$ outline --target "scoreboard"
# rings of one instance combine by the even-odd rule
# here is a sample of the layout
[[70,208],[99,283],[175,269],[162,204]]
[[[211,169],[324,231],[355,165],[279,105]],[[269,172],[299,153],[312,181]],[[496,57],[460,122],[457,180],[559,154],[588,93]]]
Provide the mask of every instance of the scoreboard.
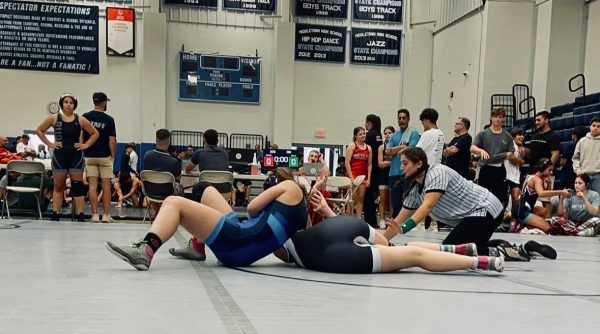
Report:
[[262,168],[263,172],[274,169],[278,167],[288,167],[292,169],[298,169],[302,164],[301,158],[299,153],[297,149],[271,149],[264,151],[262,163]]
[[179,82],[179,99],[181,100],[260,104],[260,89],[261,67],[260,58],[252,57],[205,55],[195,53],[179,52],[180,73]]

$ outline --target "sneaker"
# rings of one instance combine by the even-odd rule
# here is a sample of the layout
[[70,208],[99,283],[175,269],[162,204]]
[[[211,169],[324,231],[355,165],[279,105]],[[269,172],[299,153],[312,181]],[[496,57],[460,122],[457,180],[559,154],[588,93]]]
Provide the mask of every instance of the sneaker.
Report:
[[379,223],[379,228],[381,229],[385,229],[387,228],[387,224],[385,220],[380,220]]
[[150,247],[148,246],[146,241],[141,241],[134,243],[130,246],[119,246],[107,241],[105,244],[107,250],[119,258],[127,262],[132,266],[138,270],[142,271],[146,271],[149,269],[152,258],[154,253]]
[[54,211],[52,212],[51,221],[59,221],[59,216],[58,212]]
[[438,228],[437,221],[432,221],[429,226],[428,231],[437,232],[438,232]]
[[416,229],[419,231],[424,231],[425,229],[425,223],[423,222],[421,222],[417,224]]
[[98,214],[92,214],[91,221],[93,223],[100,223],[100,215]]
[[595,236],[595,231],[594,227],[588,227],[583,230],[578,232],[577,235],[578,236],[591,237]]
[[540,255],[546,258],[553,259],[557,259],[557,253],[555,249],[548,245],[541,244],[533,240],[530,240],[520,247],[525,252],[531,255]]
[[77,222],[85,222],[85,216],[83,212],[82,212],[78,214],[77,217]]
[[190,238],[188,242],[184,247],[178,248],[170,248],[169,253],[174,256],[185,259],[199,261],[205,261],[206,257],[205,253],[199,251],[193,248],[193,242]]
[[102,222],[105,223],[112,223],[116,222],[114,220],[110,215],[104,214],[102,218]]
[[126,216],[123,212],[123,211],[122,207],[117,207],[117,214],[119,218],[125,218]]

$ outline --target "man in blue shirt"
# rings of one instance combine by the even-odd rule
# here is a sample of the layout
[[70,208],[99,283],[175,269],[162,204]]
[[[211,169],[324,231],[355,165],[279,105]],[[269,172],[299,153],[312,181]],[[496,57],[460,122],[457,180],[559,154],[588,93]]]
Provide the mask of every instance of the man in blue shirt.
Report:
[[403,175],[401,157],[401,152],[408,147],[414,147],[418,143],[420,136],[417,130],[412,127],[409,127],[410,117],[409,111],[405,109],[401,109],[397,111],[399,128],[391,138],[388,145],[385,150],[385,155],[392,156],[389,177],[389,182],[391,201],[393,212],[391,217],[396,217],[402,208],[403,193],[408,190],[409,182],[402,182],[404,176]]
[[[99,138],[91,147],[84,151],[86,166],[86,174],[89,184],[89,199],[92,212],[92,222],[100,222],[98,209],[99,203],[97,192],[98,182],[98,178],[101,179],[103,198],[103,216],[102,221],[108,223],[113,222],[110,213],[111,180],[113,176],[113,163],[116,152],[116,129],[113,117],[106,114],[107,104],[110,100],[104,92],[95,92],[93,96],[94,110],[81,115],[85,118],[95,127],[99,134]],[[88,140],[89,134],[83,130],[84,140]]]

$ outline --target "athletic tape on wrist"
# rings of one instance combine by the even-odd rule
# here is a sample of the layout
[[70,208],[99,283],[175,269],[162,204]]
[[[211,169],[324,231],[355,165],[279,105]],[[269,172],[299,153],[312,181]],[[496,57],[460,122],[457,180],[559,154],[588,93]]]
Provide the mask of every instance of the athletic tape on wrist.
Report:
[[407,233],[409,231],[415,227],[416,227],[416,225],[415,221],[411,218],[409,218],[400,226],[403,234]]

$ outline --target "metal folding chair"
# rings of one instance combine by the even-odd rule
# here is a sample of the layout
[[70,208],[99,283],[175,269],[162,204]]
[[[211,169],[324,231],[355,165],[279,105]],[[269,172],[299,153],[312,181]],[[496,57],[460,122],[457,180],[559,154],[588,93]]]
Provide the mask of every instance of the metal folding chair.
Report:
[[364,181],[364,176],[360,175],[352,182],[351,178],[345,177],[329,177],[326,184],[328,187],[337,188],[341,196],[337,198],[328,198],[327,201],[332,207],[332,209],[336,214],[341,215],[345,215],[352,214],[354,207],[354,202],[353,200],[354,194],[359,185]]
[[142,183],[142,192],[147,200],[148,201],[146,211],[142,222],[145,223],[146,217],[150,217],[150,222],[152,222],[151,203],[152,202],[161,204],[167,197],[175,194],[176,192],[175,186],[176,182],[175,177],[170,172],[164,172],[148,170],[145,170],[140,173],[140,179]]
[[40,178],[40,184],[36,187],[30,187],[10,185],[10,180],[7,184],[7,187],[4,193],[3,204],[3,209],[6,208],[8,219],[11,219],[10,210],[7,199],[9,190],[18,193],[26,193],[33,194],[36,199],[38,212],[40,220],[43,220],[41,211],[40,200],[42,196],[43,179],[45,171],[45,167],[43,163],[31,161],[18,161],[10,161],[7,166],[7,178],[9,178],[10,173],[16,172],[22,175],[38,175]]
[[234,177],[231,172],[225,171],[205,170],[200,173],[199,178],[199,182],[207,182],[212,184],[231,205],[233,186]]

